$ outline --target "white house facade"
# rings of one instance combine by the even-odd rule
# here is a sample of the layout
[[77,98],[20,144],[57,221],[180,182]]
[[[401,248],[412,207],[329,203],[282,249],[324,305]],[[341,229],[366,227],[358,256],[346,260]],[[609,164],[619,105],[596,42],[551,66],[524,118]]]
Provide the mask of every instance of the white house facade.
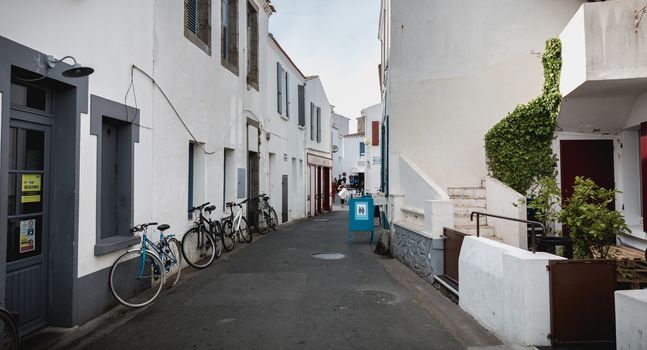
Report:
[[[109,267],[124,250],[140,241],[128,231],[135,224],[154,221],[171,224],[171,232],[180,235],[193,223],[187,209],[208,201],[217,206],[215,217],[224,215],[224,204],[268,192],[282,223],[309,215],[309,157],[313,152],[323,159],[330,159],[330,104],[318,78],[307,79],[285,56],[268,32],[268,21],[275,8],[267,0],[120,1],[105,2],[24,1],[0,4],[0,150],[2,163],[0,177],[0,258],[8,263],[0,272],[0,302],[8,309],[20,314],[21,333],[26,334],[46,325],[72,326],[84,323],[116,304],[107,287]],[[319,123],[323,136],[315,142],[307,138],[311,124],[299,125],[299,86],[305,86],[305,100],[321,108]],[[76,79],[63,74],[75,62],[68,55],[95,70],[93,74]],[[278,81],[286,81],[282,112],[277,109]],[[31,17],[37,25],[25,26],[22,18]],[[285,75],[277,77],[277,63],[283,67]],[[48,56],[63,60],[48,65]],[[29,233],[32,240],[20,242]]]

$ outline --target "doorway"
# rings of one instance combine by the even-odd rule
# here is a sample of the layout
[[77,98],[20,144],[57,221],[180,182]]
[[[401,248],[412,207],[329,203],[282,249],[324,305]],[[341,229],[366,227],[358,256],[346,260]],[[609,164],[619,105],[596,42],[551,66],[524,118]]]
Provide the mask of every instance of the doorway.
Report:
[[[560,145],[561,177],[562,199],[570,198],[573,192],[573,186],[576,176],[582,176],[592,179],[596,184],[607,189],[615,189],[613,149],[613,140],[561,140]],[[610,209],[615,210],[615,203],[611,202],[609,206]]]
[[259,183],[260,157],[259,153],[250,151],[248,153],[248,190],[248,198],[253,199],[247,202],[247,212],[248,220],[251,224],[254,222],[253,218],[258,209],[259,201],[254,199],[259,196]]
[[[11,119],[9,127],[9,164],[7,177],[9,181],[8,192],[7,240],[5,301],[7,309],[18,314],[20,332],[25,335],[47,324],[48,268],[48,241],[49,231],[48,208],[49,194],[50,130],[50,126]],[[12,117],[21,116],[25,113],[12,110]]]
[[289,208],[288,201],[288,175],[282,175],[282,223],[284,223],[288,221],[288,217],[289,211],[288,213]]

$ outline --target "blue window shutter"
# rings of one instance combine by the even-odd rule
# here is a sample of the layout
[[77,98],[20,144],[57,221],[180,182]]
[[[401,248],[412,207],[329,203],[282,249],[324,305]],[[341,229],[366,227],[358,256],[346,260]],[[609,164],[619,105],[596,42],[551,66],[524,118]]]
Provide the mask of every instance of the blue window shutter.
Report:
[[197,12],[197,0],[186,0],[185,5],[186,3],[187,21],[186,26],[188,30],[197,35],[198,22],[197,17],[198,19]]
[[282,115],[282,101],[283,103],[282,96],[282,81],[283,77],[282,72],[283,71],[281,65],[277,61],[277,112]]
[[359,150],[360,154],[360,156],[363,156],[365,153],[365,145],[363,141],[361,141],[359,145],[360,146]]

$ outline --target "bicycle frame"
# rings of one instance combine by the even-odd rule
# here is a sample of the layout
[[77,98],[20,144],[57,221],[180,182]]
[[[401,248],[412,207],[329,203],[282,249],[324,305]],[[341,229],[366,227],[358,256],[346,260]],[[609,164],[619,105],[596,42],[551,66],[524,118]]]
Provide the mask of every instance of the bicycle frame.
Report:
[[[142,278],[145,268],[146,255],[149,251],[158,257],[164,266],[163,267],[166,273],[170,268],[170,266],[165,266],[164,261],[165,256],[170,256],[174,264],[178,262],[178,258],[173,256],[170,254],[165,254],[163,247],[159,247],[152,241],[147,237],[147,233],[148,227],[142,232],[142,239],[139,270],[138,274],[138,278]],[[160,231],[160,238],[159,243],[163,244],[162,242],[169,238],[171,238],[175,235],[170,235],[166,236]]]

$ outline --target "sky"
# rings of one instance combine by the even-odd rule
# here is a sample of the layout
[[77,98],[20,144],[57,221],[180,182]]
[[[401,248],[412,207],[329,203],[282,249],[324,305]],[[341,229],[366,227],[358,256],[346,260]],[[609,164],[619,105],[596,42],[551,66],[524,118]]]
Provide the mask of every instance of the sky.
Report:
[[362,109],[380,102],[378,67],[380,60],[380,43],[377,37],[379,21],[380,0],[271,0],[277,11],[270,18],[270,31],[305,75],[319,75],[323,84],[330,103],[335,106],[335,112],[351,118],[350,129],[356,131],[354,119],[359,116]]

